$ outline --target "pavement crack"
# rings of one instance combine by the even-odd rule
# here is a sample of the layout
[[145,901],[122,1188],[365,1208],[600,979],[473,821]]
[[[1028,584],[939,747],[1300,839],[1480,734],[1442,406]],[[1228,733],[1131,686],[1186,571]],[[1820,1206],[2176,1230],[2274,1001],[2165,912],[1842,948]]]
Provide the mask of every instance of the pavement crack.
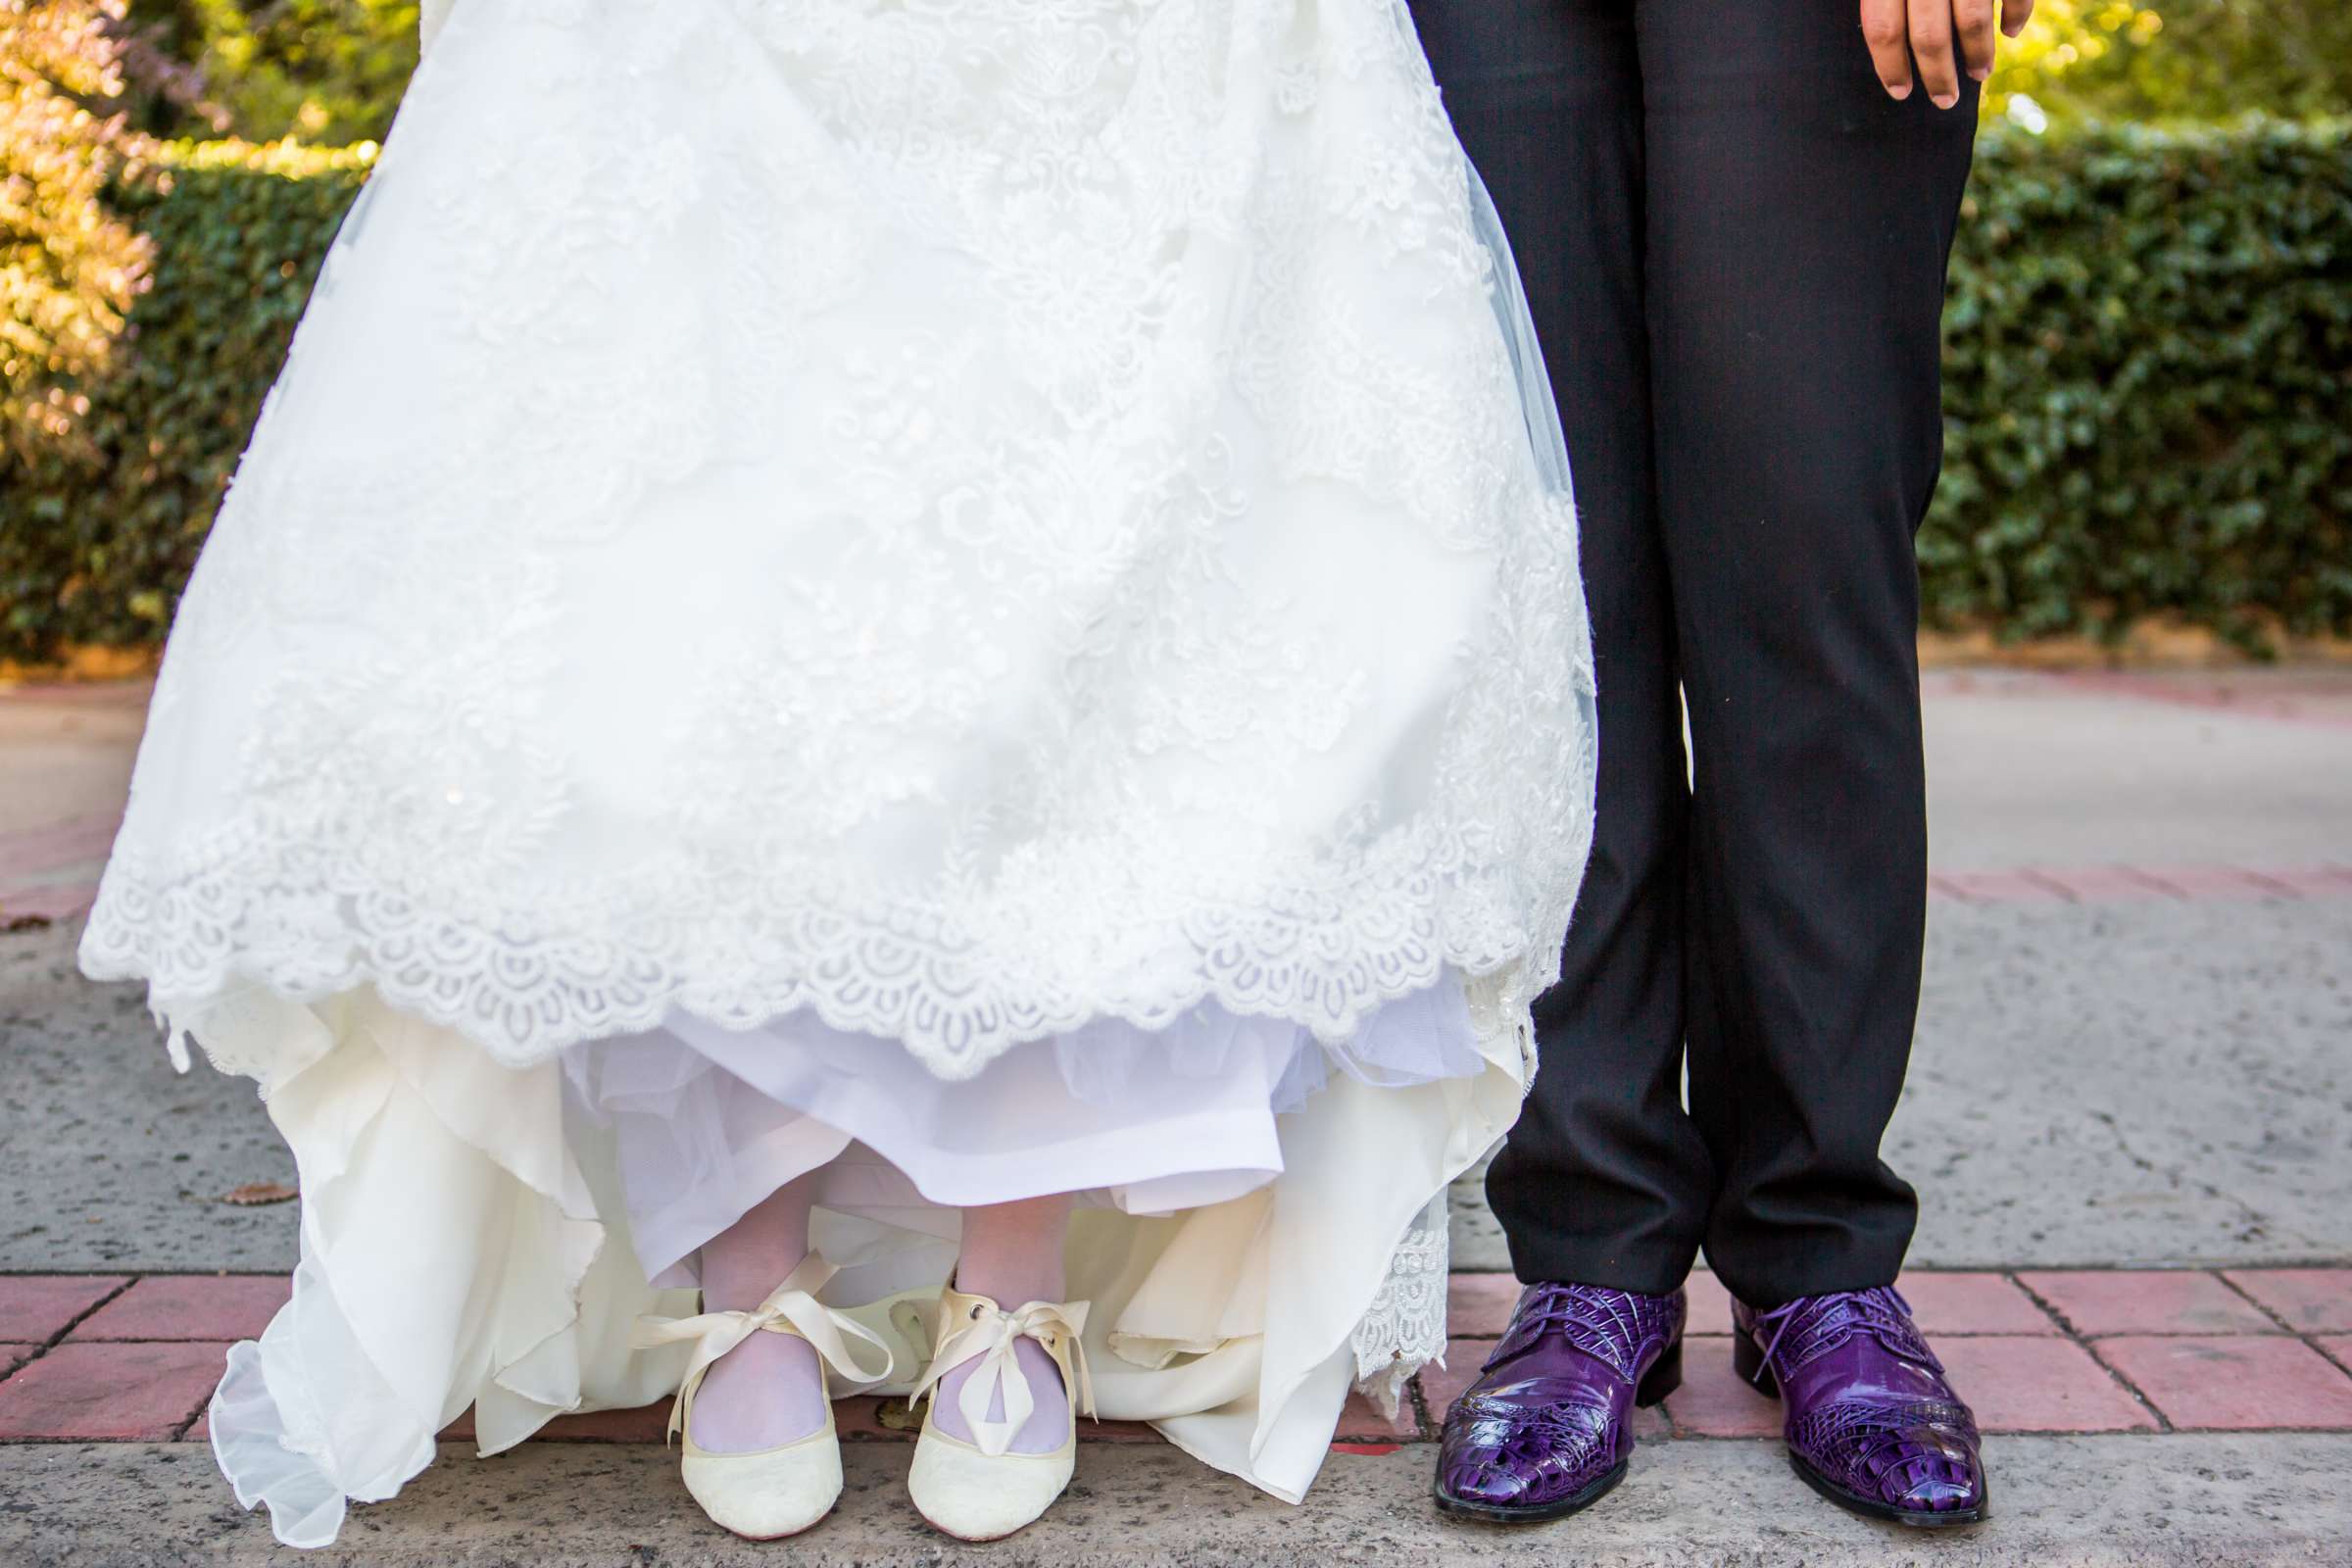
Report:
[[133,1275],[123,1279],[121,1284],[73,1316],[40,1348],[43,1353],[64,1342],[75,1329],[138,1283],[139,1276]]
[[2140,1172],[2163,1179],[2175,1187],[2188,1189],[2235,1210],[2238,1218],[2238,1240],[2245,1243],[2269,1236],[2272,1229],[2271,1217],[2264,1211],[2210,1180],[2184,1175],[2180,1166],[2162,1167],[2133,1149],[2115,1113],[2093,1109],[2087,1113],[2106,1129],[2117,1152]]
[[2178,1172],[2167,1172],[2133,1150],[2124,1135],[2118,1119],[2112,1112],[2093,1110],[2088,1113],[2107,1130],[2118,1152],[2138,1169],[2147,1174],[2164,1176],[2177,1181]]

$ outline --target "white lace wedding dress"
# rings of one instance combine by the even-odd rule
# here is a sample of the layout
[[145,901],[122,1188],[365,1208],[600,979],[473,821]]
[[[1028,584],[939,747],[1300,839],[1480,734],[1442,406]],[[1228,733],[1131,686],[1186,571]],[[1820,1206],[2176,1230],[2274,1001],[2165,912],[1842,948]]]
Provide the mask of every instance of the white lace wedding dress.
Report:
[[1400,0],[459,0],[341,236],[178,614],[122,832],[81,949],[92,976],[143,980],[172,1034],[257,1080],[301,1167],[303,1253],[293,1299],[259,1342],[235,1348],[209,1424],[223,1469],[290,1544],[316,1544],[430,1461],[436,1432],[470,1405],[486,1451],[567,1410],[652,1401],[675,1386],[682,1352],[631,1354],[629,1322],[694,1278],[694,1250],[786,1178],[824,1170],[817,1244],[843,1270],[829,1289],[921,1363],[902,1308],[945,1278],[956,1205],[1082,1189],[1071,1254],[1104,1416],[1152,1420],[1187,1450],[1291,1499],[1312,1481],[1351,1383],[1384,1395],[1444,1345],[1444,1189],[1517,1114],[1530,1001],[1551,972],[1590,842],[1594,747],[1590,655],[1564,453],[1506,252],[1449,130]]

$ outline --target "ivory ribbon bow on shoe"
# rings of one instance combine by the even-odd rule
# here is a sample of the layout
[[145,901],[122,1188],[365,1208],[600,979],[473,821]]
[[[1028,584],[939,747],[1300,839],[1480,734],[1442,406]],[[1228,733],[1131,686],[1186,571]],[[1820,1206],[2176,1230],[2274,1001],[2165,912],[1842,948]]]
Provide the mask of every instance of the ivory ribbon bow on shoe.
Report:
[[[808,1342],[822,1360],[851,1383],[869,1386],[888,1381],[896,1362],[888,1344],[845,1314],[824,1306],[813,1296],[836,1270],[811,1253],[753,1311],[713,1311],[676,1319],[641,1317],[632,1330],[631,1343],[636,1349],[691,1341],[697,1344],[669,1418],[668,1434],[673,1440],[680,1432],[691,1394],[708,1368],[759,1331],[794,1334]],[[878,1372],[859,1367],[850,1345],[853,1339],[880,1350],[883,1364]]]
[[[981,1362],[959,1392],[957,1405],[984,1455],[1002,1456],[1035,1410],[1035,1396],[1014,1349],[1020,1338],[1034,1338],[1055,1361],[1078,1412],[1093,1417],[1095,1402],[1082,1338],[1089,1302],[1031,1302],[1008,1314],[987,1298],[948,1289],[942,1296],[940,1333],[932,1349],[929,1367],[909,1397],[915,1403],[944,1377],[978,1354]],[[989,1420],[989,1411],[1001,1392],[1004,1418]]]

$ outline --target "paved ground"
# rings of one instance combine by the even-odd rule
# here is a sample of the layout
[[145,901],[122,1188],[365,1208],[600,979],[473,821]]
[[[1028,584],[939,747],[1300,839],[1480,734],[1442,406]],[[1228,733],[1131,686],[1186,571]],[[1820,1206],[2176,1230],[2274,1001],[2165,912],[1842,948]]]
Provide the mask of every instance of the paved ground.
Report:
[[[2338,1258],[2352,1253],[2352,671],[2339,666],[2207,674],[1941,673],[1928,680],[1933,892],[1923,1015],[1910,1087],[1889,1136],[1889,1158],[1928,1190],[1915,1260],[1942,1266]],[[1508,1263],[1487,1215],[1467,1201],[1457,1209],[1457,1254],[1484,1267]]]
[[[39,1497],[16,1535],[22,1562],[110,1568],[311,1562],[366,1568],[434,1565],[697,1568],[995,1565],[1015,1568],[1295,1568],[1298,1564],[1615,1568],[2325,1568],[2346,1562],[2341,1439],[2213,1437],[1992,1439],[1987,1454],[2006,1484],[2002,1518],[1966,1537],[1924,1537],[1860,1522],[1814,1504],[1766,1445],[1678,1444],[1645,1449],[1628,1483],[1601,1507],[1532,1535],[1448,1526],[1425,1501],[1426,1458],[1418,1451],[1334,1456],[1307,1507],[1293,1510],[1211,1474],[1166,1447],[1083,1447],[1072,1492],[1038,1527],[995,1547],[957,1548],[926,1533],[903,1499],[901,1455],[876,1444],[847,1446],[848,1494],[834,1518],[791,1544],[760,1548],[734,1542],[699,1517],[658,1447],[538,1444],[487,1463],[449,1452],[391,1508],[359,1515],[338,1546],[310,1559],[270,1548],[266,1525],[227,1506],[204,1451],[188,1445],[52,1446],[0,1449],[0,1496]],[[141,1521],[135,1536],[120,1527],[125,1512]]]
[[[1621,1563],[2352,1563],[2352,672],[2333,668],[2173,677],[1944,672],[1929,682],[1935,884],[1926,1004],[1915,1068],[1889,1150],[1930,1199],[1907,1286],[1993,1431],[2002,1517],[1965,1541],[1923,1542],[1836,1517],[1800,1492],[1772,1452],[1773,1407],[1730,1379],[1720,1337],[1695,1343],[1690,1385],[1650,1421],[1636,1477],[1608,1507],[1534,1539],[1542,1560]],[[235,1510],[192,1436],[222,1345],[266,1318],[293,1253],[293,1208],[222,1204],[231,1187],[292,1176],[248,1088],[205,1071],[171,1075],[135,994],[88,986],[72,972],[73,915],[85,905],[119,808],[139,713],[136,689],[0,693],[0,1562],[242,1562],[268,1554],[267,1529]],[[993,1553],[950,1553],[912,1529],[894,1498],[899,1449],[879,1411],[856,1414],[852,1499],[796,1562],[1260,1562],[1316,1551],[1382,1563],[1526,1557],[1529,1542],[1445,1529],[1421,1499],[1428,1436],[1508,1301],[1498,1240],[1469,1184],[1457,1208],[1457,1352],[1395,1431],[1360,1409],[1309,1507],[1282,1510],[1149,1443],[1091,1445],[1072,1502],[1041,1529]],[[342,1556],[358,1562],[748,1562],[682,1505],[644,1411],[574,1421],[566,1436],[485,1465],[450,1457],[395,1505],[358,1515]],[[1693,1328],[1720,1328],[1720,1301],[1699,1302]]]
[[1932,861],[1944,872],[2120,864],[2155,867],[2236,866],[2257,871],[2352,862],[2352,667],[2332,666],[2210,674],[2043,674],[1998,671],[1941,673],[1929,678]]
[[[1431,1436],[1507,1317],[1515,1287],[1501,1275],[1455,1276],[1449,1370],[1426,1375],[1396,1425],[1357,1405],[1309,1506],[1287,1510],[1126,1429],[1085,1445],[1073,1501],[1012,1547],[968,1552],[947,1548],[911,1520],[900,1494],[908,1437],[897,1406],[845,1402],[852,1490],[837,1520],[790,1551],[794,1562],[1261,1563],[1328,1549],[1348,1562],[1481,1562],[1500,1559],[1626,1563],[2333,1563],[2352,1553],[2352,1495],[2340,1485],[2352,1425],[2352,1268],[2238,1271],[1920,1273],[1905,1284],[1989,1434],[1999,1514],[1983,1532],[1929,1542],[1820,1507],[1777,1460],[1778,1406],[1736,1380],[1723,1335],[1698,1335],[1687,1347],[1688,1383],[1639,1425],[1643,1445],[1633,1481],[1604,1509],[1533,1538],[1448,1528],[1424,1500]],[[255,1333],[284,1295],[275,1276],[0,1277],[0,1331],[28,1337],[0,1392],[0,1541],[35,1562],[241,1562],[271,1555],[266,1527],[228,1505],[203,1444],[202,1408],[227,1341]],[[539,1444],[484,1463],[452,1441],[439,1466],[391,1506],[360,1512],[331,1561],[747,1563],[762,1555],[721,1537],[685,1502],[659,1441],[666,1406],[560,1420]],[[1722,1295],[1701,1279],[1694,1322],[1721,1325]]]

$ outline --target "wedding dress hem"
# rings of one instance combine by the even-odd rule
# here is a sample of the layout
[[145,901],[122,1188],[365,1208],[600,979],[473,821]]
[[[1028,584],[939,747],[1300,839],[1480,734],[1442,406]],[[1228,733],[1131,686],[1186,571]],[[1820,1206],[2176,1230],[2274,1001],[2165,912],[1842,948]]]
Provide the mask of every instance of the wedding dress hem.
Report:
[[[268,1505],[281,1542],[315,1546],[334,1540],[348,1502],[385,1499],[431,1459],[437,1435],[470,1405],[482,1453],[510,1448],[559,1413],[648,1404],[673,1389],[684,1363],[668,1351],[630,1352],[627,1330],[638,1316],[691,1311],[693,1296],[652,1286],[634,1250],[624,1166],[606,1128],[581,1115],[556,1061],[510,1069],[461,1037],[357,992],[318,1007],[250,994],[176,1022],[260,1067],[266,1104],[295,1153],[304,1193],[303,1253],[292,1298],[259,1340],[234,1347],[209,1413],[211,1443],[241,1502]],[[1393,1406],[1403,1380],[1444,1349],[1445,1187],[1507,1127],[1524,1089],[1524,1028],[1496,1025],[1490,984],[1467,987],[1481,1065],[1474,1075],[1380,1086],[1341,1072],[1282,1119],[1282,1168],[1260,1187],[1182,1215],[1138,1216],[1099,1207],[1073,1217],[1072,1289],[1099,1303],[1089,1331],[1102,1415],[1150,1422],[1185,1450],[1290,1502],[1302,1496],[1328,1448],[1347,1386]],[[912,1368],[924,1362],[920,1309],[937,1291],[891,1273],[894,1214],[870,1221],[847,1210],[821,1214],[812,1238],[858,1298],[840,1301]],[[898,1251],[919,1276],[953,1252]]]

